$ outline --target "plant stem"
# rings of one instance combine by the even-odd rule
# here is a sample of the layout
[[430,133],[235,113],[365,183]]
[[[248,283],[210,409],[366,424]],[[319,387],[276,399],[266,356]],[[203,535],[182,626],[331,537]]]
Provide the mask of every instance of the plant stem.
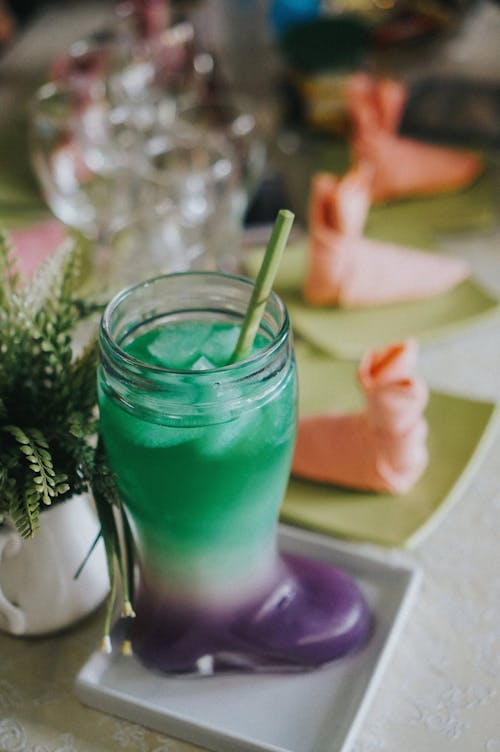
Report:
[[294,219],[294,214],[288,210],[280,210],[276,218],[273,228],[248,306],[235,349],[228,363],[234,363],[245,358],[250,352],[262,318],[282,256]]

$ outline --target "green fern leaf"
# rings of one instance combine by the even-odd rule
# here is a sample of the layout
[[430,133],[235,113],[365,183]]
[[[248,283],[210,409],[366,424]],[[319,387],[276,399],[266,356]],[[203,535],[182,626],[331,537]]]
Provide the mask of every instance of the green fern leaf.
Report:
[[29,538],[34,536],[40,525],[39,512],[39,503],[37,495],[33,491],[29,485],[24,494],[18,494],[10,500],[9,515],[22,538]]
[[[48,450],[48,443],[40,430],[32,428],[24,430],[17,426],[9,425],[3,427],[3,431],[9,433],[19,445],[19,450],[27,460],[28,467],[31,472],[31,480],[26,478],[26,494],[34,490],[37,497],[37,503],[41,502],[46,505],[50,505],[55,494],[53,477],[55,473],[52,462],[52,458]],[[45,456],[41,455],[43,450]]]
[[0,308],[7,309],[11,307],[11,298],[17,290],[19,285],[19,277],[16,268],[13,249],[5,232],[0,230],[0,279],[2,279],[2,283],[0,286]]

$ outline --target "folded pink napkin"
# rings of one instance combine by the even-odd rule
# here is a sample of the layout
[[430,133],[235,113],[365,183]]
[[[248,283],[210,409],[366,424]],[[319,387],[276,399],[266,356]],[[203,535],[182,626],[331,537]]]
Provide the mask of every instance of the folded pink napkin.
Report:
[[66,229],[64,225],[55,219],[49,219],[33,225],[9,231],[9,233],[17,260],[18,271],[25,277],[30,276],[47,257],[53,252],[66,236]]
[[309,213],[309,259],[303,287],[304,300],[312,305],[327,306],[359,307],[427,298],[447,291],[465,279],[470,274],[468,265],[461,259],[416,250],[394,244],[370,240],[361,236],[370,204],[370,195],[373,172],[370,164],[362,162],[340,179],[328,174],[319,174],[313,177]]
[[426,444],[427,424],[423,414],[428,398],[426,383],[414,373],[417,357],[417,345],[414,340],[391,345],[380,351],[370,351],[362,358],[358,373],[359,381],[365,397],[365,408],[361,412],[349,414],[331,413],[300,417],[291,474],[305,479],[369,491],[396,493],[408,492],[424,471],[428,461]]
[[378,80],[364,73],[352,75],[349,80],[346,92],[347,106],[352,124],[351,149],[354,162],[368,161],[373,165],[374,175],[372,190],[372,202],[379,202],[397,198],[426,195],[457,190],[467,185],[477,177],[484,167],[481,160],[474,154],[461,150],[428,144],[400,136],[397,132],[407,96],[406,87],[401,83],[388,78]]

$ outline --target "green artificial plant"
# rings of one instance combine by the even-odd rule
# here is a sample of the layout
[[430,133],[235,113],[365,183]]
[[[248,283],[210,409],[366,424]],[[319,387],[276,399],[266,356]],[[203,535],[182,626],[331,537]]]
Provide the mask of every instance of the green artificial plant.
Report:
[[104,648],[110,644],[108,636],[116,593],[115,568],[121,579],[125,615],[132,616],[131,598],[132,568],[132,547],[130,531],[98,436],[96,373],[99,352],[95,336],[77,356],[74,352],[74,331],[80,320],[97,308],[77,296],[81,274],[83,246],[75,238],[67,240],[50,256],[28,282],[23,282],[16,270],[15,255],[5,234],[0,231],[0,524],[12,523],[23,538],[33,537],[43,520],[43,510],[76,494],[92,490],[95,500],[106,551],[111,590],[105,625]]

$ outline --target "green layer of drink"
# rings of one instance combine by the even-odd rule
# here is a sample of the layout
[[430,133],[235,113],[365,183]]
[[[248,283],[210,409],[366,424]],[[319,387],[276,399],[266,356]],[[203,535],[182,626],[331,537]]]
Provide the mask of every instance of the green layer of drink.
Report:
[[[128,407],[108,398],[102,376],[100,380],[101,429],[111,466],[118,479],[120,490],[136,530],[146,576],[158,582],[162,581],[189,601],[203,591],[223,594],[232,583],[232,590],[261,582],[273,569],[277,517],[287,482],[295,434],[294,407],[296,396],[295,371],[291,369],[279,389],[274,390],[267,401],[257,407],[249,398],[238,413],[228,420],[221,409],[219,422],[216,407],[206,424],[192,425],[192,421],[175,425],[150,421]],[[187,321],[162,326],[140,335],[125,347],[127,352],[143,363],[164,368],[187,371],[213,369],[207,373],[216,381],[219,367],[227,364],[240,328],[232,324],[203,321]],[[261,334],[254,345],[254,352],[268,343]]]

